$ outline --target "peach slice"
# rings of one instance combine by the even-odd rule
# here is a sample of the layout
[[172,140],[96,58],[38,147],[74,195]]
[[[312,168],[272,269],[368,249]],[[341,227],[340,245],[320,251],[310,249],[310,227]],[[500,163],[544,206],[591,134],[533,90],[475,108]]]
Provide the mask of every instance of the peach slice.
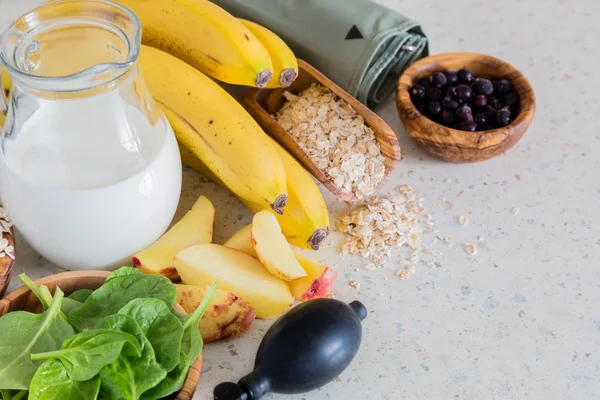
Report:
[[239,230],[224,243],[224,246],[239,250],[254,257],[258,258],[252,242],[251,236],[252,224],[249,224],[243,228]]
[[212,203],[206,197],[201,196],[183,218],[153,244],[145,249],[136,254],[133,258],[133,265],[139,268],[143,273],[154,274],[161,274],[174,281],[179,278],[176,270],[174,266],[174,258],[177,252],[186,247],[195,244],[210,243],[214,232],[215,216],[215,209]]
[[307,274],[295,257],[291,248],[282,232],[275,216],[271,211],[264,210],[255,214],[252,224],[251,233],[251,238],[254,249],[260,261],[268,271],[278,278],[288,281],[297,279],[306,276]]
[[[251,325],[255,318],[255,311],[249,304],[236,295],[226,290],[217,289],[206,311],[199,324],[199,329],[204,342],[211,342],[239,335],[247,330]],[[177,303],[189,314],[196,310],[203,299],[207,291],[210,286],[198,286],[177,284]]]
[[209,285],[213,282],[217,283],[221,289],[230,291],[237,294],[254,308],[257,317],[263,319],[275,318],[288,309],[294,300],[286,283],[269,273],[257,259],[243,252],[220,245],[214,244],[200,244],[187,247],[180,251],[175,257],[175,266],[184,284],[191,285]]
[[[288,282],[292,295],[299,301],[307,301],[312,299],[324,297],[333,286],[337,278],[337,272],[331,268],[318,262],[308,258],[298,251],[293,250],[294,256],[307,274],[307,276]],[[256,253],[252,245],[251,234],[252,225],[250,224],[238,231],[223,244],[225,246],[239,250],[256,257]]]
[[287,282],[292,294],[298,301],[307,301],[312,299],[321,298],[327,295],[337,279],[337,272],[331,268],[308,258],[298,252],[294,252],[296,258],[308,275],[293,281]]

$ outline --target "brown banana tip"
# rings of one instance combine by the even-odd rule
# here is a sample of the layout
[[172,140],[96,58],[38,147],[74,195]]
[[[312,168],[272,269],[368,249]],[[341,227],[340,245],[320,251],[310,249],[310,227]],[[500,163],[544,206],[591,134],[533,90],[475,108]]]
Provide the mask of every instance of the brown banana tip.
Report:
[[329,233],[329,228],[322,228],[314,231],[308,241],[309,246],[314,250],[318,250],[323,242],[327,237]]
[[271,206],[274,212],[282,216],[284,207],[287,205],[288,199],[288,195],[284,194],[277,197],[277,198]]
[[263,70],[257,74],[255,82],[256,87],[260,88],[264,88],[271,79],[273,74],[271,70]]
[[281,73],[279,78],[279,82],[281,86],[286,87],[290,86],[296,79],[297,77],[297,72],[292,68],[285,68]]

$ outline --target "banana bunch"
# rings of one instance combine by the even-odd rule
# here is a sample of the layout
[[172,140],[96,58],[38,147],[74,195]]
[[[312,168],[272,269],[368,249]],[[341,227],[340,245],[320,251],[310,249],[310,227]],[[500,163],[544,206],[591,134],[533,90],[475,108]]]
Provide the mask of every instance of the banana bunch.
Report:
[[[271,139],[283,163],[286,175],[286,181],[288,192],[288,203],[285,208],[283,214],[276,214],[277,219],[288,242],[298,247],[309,250],[317,250],[329,234],[329,216],[325,201],[318,187],[308,172],[299,164],[297,160],[275,141]],[[223,187],[227,186],[191,152],[186,146],[179,142],[182,163],[201,173]],[[264,209],[261,205],[237,196],[252,212],[256,213]],[[169,120],[174,127],[173,121]]]
[[217,84],[193,67],[165,52],[146,46],[142,46],[139,61],[139,67],[150,92],[167,117],[179,141],[194,153],[219,180],[237,196],[246,200],[254,202],[281,214],[288,200],[286,185],[286,176],[284,166],[272,142],[242,106]]
[[131,9],[141,20],[143,29],[142,40],[143,44],[162,50],[184,61],[207,75],[224,82],[234,84],[259,87],[272,87],[289,86],[297,76],[298,70],[296,58],[287,45],[273,33],[265,28],[249,21],[239,20],[215,4],[207,0],[117,0],[117,2]]

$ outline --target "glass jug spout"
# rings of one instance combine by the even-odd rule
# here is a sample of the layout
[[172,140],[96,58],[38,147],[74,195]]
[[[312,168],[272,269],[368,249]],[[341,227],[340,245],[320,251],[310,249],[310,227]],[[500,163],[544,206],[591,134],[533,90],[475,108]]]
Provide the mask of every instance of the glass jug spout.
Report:
[[127,72],[137,59],[139,54],[141,38],[141,25],[136,15],[128,9],[111,1],[103,0],[90,1],[68,0],[60,0],[41,6],[14,22],[3,34],[0,44],[0,60],[7,69],[12,79],[34,89],[52,92],[73,92],[86,90],[109,84]]

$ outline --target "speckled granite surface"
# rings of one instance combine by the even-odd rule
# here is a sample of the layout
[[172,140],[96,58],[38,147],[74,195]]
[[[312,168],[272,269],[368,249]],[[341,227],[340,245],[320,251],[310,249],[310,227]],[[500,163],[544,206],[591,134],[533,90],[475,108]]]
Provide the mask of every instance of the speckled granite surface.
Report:
[[[430,269],[421,264],[410,280],[402,281],[395,276],[400,260],[396,260],[394,268],[366,271],[364,259],[336,256],[341,237],[334,234],[329,246],[315,256],[335,266],[341,275],[334,294],[344,301],[359,299],[367,305],[371,315],[364,323],[364,343],[352,366],[334,382],[319,391],[297,396],[271,396],[270,399],[311,400],[331,399],[444,400],[591,399],[600,398],[600,230],[600,178],[598,119],[600,115],[599,61],[600,11],[594,0],[543,0],[490,2],[480,0],[380,1],[420,22],[430,37],[432,53],[455,51],[484,52],[507,60],[526,73],[536,92],[539,107],[534,123],[521,142],[505,155],[480,164],[454,165],[435,160],[416,148],[404,132],[391,98],[379,112],[398,134],[404,158],[386,189],[408,182],[417,191],[438,223],[440,234],[451,236],[454,247],[441,247],[440,268]],[[196,399],[210,399],[213,386],[224,380],[236,380],[251,370],[257,345],[270,323],[259,320],[246,335],[235,340],[206,346],[202,376]],[[187,170],[179,217],[200,193],[209,197],[217,207],[217,240],[222,240],[249,221],[251,214],[225,191]],[[16,274],[25,271],[36,278],[57,270],[20,242]],[[0,19],[5,20],[29,7],[30,0],[1,0]],[[471,257],[463,250],[465,242],[475,244],[479,253]],[[327,197],[333,215],[345,206]],[[468,216],[470,222],[464,227],[455,221],[458,215]],[[361,283],[359,290],[348,285],[349,279]],[[521,211],[513,216],[512,207]]]

